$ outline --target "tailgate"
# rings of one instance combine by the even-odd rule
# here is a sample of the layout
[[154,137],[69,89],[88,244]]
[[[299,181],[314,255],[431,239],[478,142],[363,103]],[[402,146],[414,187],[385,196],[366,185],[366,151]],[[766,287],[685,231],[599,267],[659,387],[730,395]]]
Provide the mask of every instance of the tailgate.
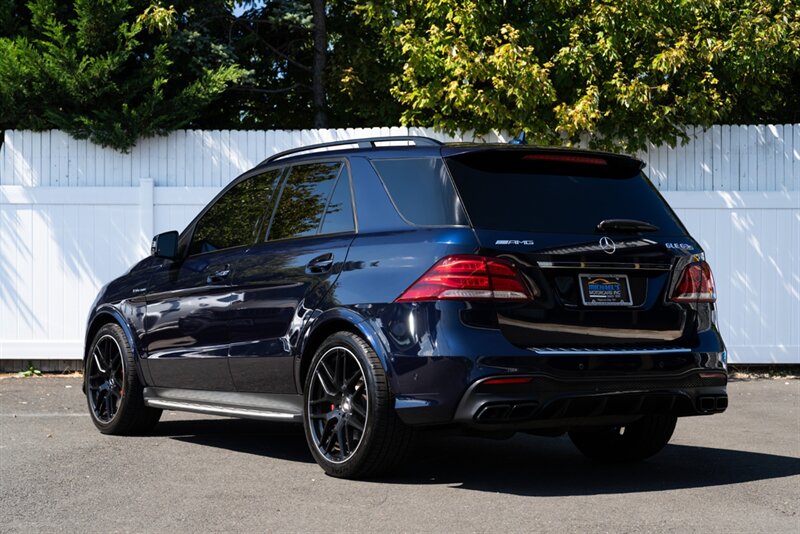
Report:
[[494,149],[447,156],[446,161],[480,244],[482,255],[501,257],[516,263],[536,297],[525,304],[497,304],[498,321],[505,336],[516,345],[526,347],[613,347],[635,346],[662,347],[679,345],[696,333],[691,307],[669,301],[673,273],[681,259],[701,251],[641,170],[641,163],[630,158],[594,153],[509,149]]

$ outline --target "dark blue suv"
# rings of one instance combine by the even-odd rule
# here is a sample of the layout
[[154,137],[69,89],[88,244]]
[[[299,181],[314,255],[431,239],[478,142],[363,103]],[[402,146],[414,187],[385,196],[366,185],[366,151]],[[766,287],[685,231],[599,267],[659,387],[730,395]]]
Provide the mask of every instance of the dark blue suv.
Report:
[[92,420],[103,433],[128,434],[150,431],[164,409],[303,423],[312,455],[328,474],[345,477],[371,477],[399,464],[415,432],[431,427],[500,437],[520,432],[555,436],[567,433],[582,453],[602,461],[629,461],[651,456],[666,446],[678,417],[722,412],[727,407],[726,351],[716,325],[714,280],[700,248],[643,173],[641,161],[612,153],[488,144],[443,144],[427,138],[405,137],[328,143],[277,154],[231,182],[181,233],[169,232],[154,237],[152,255],[103,288],[91,310],[86,334],[85,387]]

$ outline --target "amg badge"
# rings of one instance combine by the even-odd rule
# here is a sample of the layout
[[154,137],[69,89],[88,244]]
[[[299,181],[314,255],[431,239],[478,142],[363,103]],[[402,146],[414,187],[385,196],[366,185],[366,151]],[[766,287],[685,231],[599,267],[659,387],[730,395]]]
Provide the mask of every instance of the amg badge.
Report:
[[520,245],[533,246],[535,241],[531,240],[496,240],[494,245]]

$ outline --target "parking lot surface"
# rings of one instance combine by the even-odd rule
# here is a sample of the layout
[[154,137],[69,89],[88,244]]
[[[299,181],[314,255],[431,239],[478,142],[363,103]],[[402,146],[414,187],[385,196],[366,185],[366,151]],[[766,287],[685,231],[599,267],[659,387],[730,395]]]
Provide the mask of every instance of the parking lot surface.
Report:
[[96,431],[87,414],[79,378],[0,379],[0,532],[78,531],[101,532],[317,531],[334,532],[572,531],[577,532],[800,532],[800,381],[780,379],[731,383],[729,411],[721,415],[681,419],[671,443],[661,454],[641,464],[620,466],[597,465],[580,456],[568,440],[520,435],[505,441],[442,436],[422,438],[402,472],[381,481],[347,481],[327,477],[313,461],[299,426],[166,412],[153,435],[145,437],[107,437]]

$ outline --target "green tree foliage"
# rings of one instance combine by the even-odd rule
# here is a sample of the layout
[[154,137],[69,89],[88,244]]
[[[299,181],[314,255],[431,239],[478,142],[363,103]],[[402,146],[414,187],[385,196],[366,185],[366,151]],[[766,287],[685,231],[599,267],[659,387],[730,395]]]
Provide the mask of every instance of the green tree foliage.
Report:
[[363,11],[359,6],[363,3],[350,0],[337,0],[332,2],[329,17],[329,38],[331,43],[328,84],[328,98],[332,125],[339,127],[357,127],[390,126],[399,124],[402,111],[401,103],[390,94],[394,75],[400,72],[402,65],[392,44],[387,47],[381,40],[385,30],[378,25],[369,23],[363,16]]
[[241,66],[250,72],[250,76],[231,88],[224,99],[218,100],[201,123],[207,127],[260,129],[277,128],[311,128],[313,112],[311,98],[313,42],[312,37],[312,16],[310,3],[296,0],[260,1],[251,0],[243,2],[243,9],[238,17],[229,12],[226,22],[231,39],[232,50]]
[[238,66],[228,44],[214,38],[224,26],[217,22],[218,12],[230,12],[231,6],[228,1],[178,2],[172,5],[132,0],[76,0],[65,2],[50,0],[34,0],[25,4],[4,0],[0,24],[0,129],[62,129],[77,138],[88,138],[99,144],[125,150],[134,145],[139,138],[155,135],[192,124],[208,105],[223,94],[227,87],[245,77],[246,71]]
[[[432,126],[445,131],[525,130],[535,142],[549,144],[574,143],[588,134],[597,147],[636,150],[647,140],[675,143],[686,124],[800,122],[800,3],[796,0],[325,0],[177,0],[172,3],[160,0],[0,0],[0,128],[59,129],[125,150],[140,138],[179,128],[309,128],[324,121],[330,128],[388,125]],[[315,22],[312,5],[324,5],[326,57],[314,56]]]
[[583,134],[592,134],[594,146],[632,150],[643,147],[645,140],[675,143],[684,125],[760,121],[786,122],[800,118],[800,4],[795,0],[560,0],[486,2],[478,0],[391,0],[365,3],[358,8],[367,26],[380,29],[385,56],[401,67],[391,74],[391,93],[403,107],[402,120],[407,125],[433,126],[447,131],[474,130],[480,134],[495,129],[524,130],[539,143],[577,142]]
[[[231,43],[239,64],[251,72],[251,76],[229,89],[225,97],[213,105],[201,124],[217,128],[310,128],[314,126],[313,81],[313,18],[310,0],[246,0],[239,16],[229,16]],[[324,90],[326,98],[326,109],[329,127],[364,127],[399,124],[400,104],[390,95],[391,73],[400,67],[397,62],[385,57],[381,43],[381,30],[365,23],[352,0],[329,0],[326,4],[326,20],[328,43]]]

